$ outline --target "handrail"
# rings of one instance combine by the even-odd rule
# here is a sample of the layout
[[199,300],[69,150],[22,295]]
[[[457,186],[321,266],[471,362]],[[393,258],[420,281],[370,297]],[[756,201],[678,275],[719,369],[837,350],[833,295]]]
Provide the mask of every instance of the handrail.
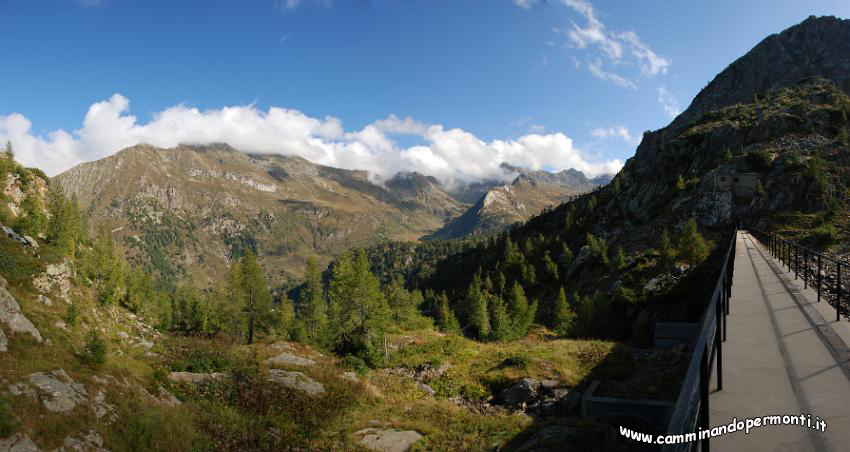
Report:
[[[842,306],[842,300],[846,306],[850,301],[841,297],[845,292],[842,282],[842,270],[850,270],[850,265],[827,254],[821,253],[792,241],[780,237],[776,234],[750,228],[749,233],[765,246],[767,250],[791,271],[795,272],[795,279],[802,278],[805,288],[812,286],[817,291],[817,301],[820,302],[822,297],[826,298],[828,303],[834,306],[836,310],[836,321],[840,321],[842,313],[848,316],[848,309]],[[802,262],[800,257],[801,251],[803,255]]]
[[703,451],[709,451],[709,438],[699,440],[697,435],[698,429],[707,430],[709,419],[708,404],[709,382],[716,363],[718,391],[723,388],[722,360],[722,344],[726,339],[726,317],[729,313],[729,302],[731,291],[737,235],[736,228],[724,257],[723,265],[710,301],[702,318],[685,379],[683,383],[667,429],[667,436],[680,436],[685,440],[688,434],[694,435],[694,440],[664,445],[662,451],[669,452],[689,451],[700,445]]

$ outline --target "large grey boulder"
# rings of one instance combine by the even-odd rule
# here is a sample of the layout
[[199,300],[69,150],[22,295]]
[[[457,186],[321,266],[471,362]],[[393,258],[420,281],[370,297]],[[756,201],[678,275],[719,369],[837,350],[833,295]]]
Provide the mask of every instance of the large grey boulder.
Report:
[[499,395],[504,405],[512,407],[520,407],[525,405],[529,405],[535,401],[537,397],[540,384],[537,380],[529,378],[523,378],[518,382],[503,390]]
[[62,368],[49,373],[45,372],[40,372],[29,374],[28,378],[30,383],[37,388],[40,400],[47,410],[56,413],[66,413],[72,410],[79,404],[87,401],[88,395],[84,385],[75,382]]
[[69,295],[71,287],[71,279],[72,273],[70,264],[66,259],[61,262],[47,265],[44,273],[39,274],[33,281],[33,285],[40,291],[46,293],[56,290],[63,301],[67,302],[71,301]]
[[416,431],[403,431],[395,429],[387,429],[367,428],[353,433],[354,441],[362,446],[372,450],[383,452],[405,452],[415,443],[424,437]]
[[268,379],[273,382],[280,384],[286,387],[300,391],[312,396],[325,394],[326,390],[322,384],[306,376],[304,373],[296,371],[288,371],[277,369],[270,369]]
[[12,295],[4,288],[0,286],[0,322],[5,323],[8,327],[9,334],[14,336],[15,334],[27,333],[31,335],[41,344],[42,338],[39,332],[34,326],[23,314],[18,303]]
[[17,433],[5,439],[0,438],[0,452],[39,452],[40,450],[30,439],[28,436],[20,433]]
[[171,372],[169,375],[169,379],[174,382],[181,383],[202,384],[211,381],[220,381],[229,378],[229,373],[224,372],[202,373],[180,372]]
[[90,430],[85,432],[81,432],[74,436],[69,436],[64,439],[63,446],[57,449],[56,452],[109,452],[109,450],[103,447],[103,439],[95,430]]
[[276,365],[280,365],[287,366],[285,365],[296,366],[311,366],[315,364],[315,361],[287,353],[281,353],[281,354],[271,358],[265,359],[264,364],[271,366]]

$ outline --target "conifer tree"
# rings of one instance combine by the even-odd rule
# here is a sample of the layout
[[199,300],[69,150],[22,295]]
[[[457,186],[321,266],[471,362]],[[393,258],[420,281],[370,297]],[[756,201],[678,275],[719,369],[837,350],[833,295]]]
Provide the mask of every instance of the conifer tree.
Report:
[[543,266],[545,270],[547,276],[553,281],[557,281],[559,277],[558,267],[551,258],[547,250],[544,256],[543,261]]
[[529,305],[524,291],[521,285],[515,282],[509,294],[508,301],[508,310],[512,325],[512,330],[515,336],[523,336],[527,333],[528,329],[533,322],[537,309],[537,303],[536,301]]
[[308,260],[306,274],[306,283],[300,294],[299,302],[297,312],[300,325],[304,328],[306,337],[311,341],[319,343],[323,342],[327,333],[328,323],[328,307],[324,297],[324,290],[321,276],[316,259],[311,256]]
[[13,147],[10,141],[7,141],[4,151],[4,154],[6,158],[9,162],[14,162],[14,158],[15,156]]
[[361,249],[353,259],[349,253],[345,253],[340,257],[334,270],[329,292],[332,314],[332,327],[334,334],[334,342],[338,348],[350,348],[364,354],[366,358],[374,362],[380,355],[380,348],[383,344],[384,336],[391,322],[391,310],[380,288],[380,284],[376,276],[371,273],[365,252]]
[[501,297],[490,294],[486,294],[488,307],[488,311],[491,327],[491,339],[499,341],[507,340],[512,337],[514,333],[512,323],[504,303]]
[[460,325],[454,313],[451,309],[448,302],[448,298],[444,292],[437,297],[438,311],[438,325],[440,330],[444,332],[458,332],[460,329]]
[[560,262],[564,271],[568,269],[572,263],[573,259],[573,254],[567,245],[566,242],[562,242],[562,246],[560,258]]
[[464,303],[468,326],[472,329],[473,335],[481,339],[487,338],[491,330],[487,301],[481,291],[481,282],[480,277],[477,273],[467,290],[466,297]]
[[242,310],[246,320],[247,331],[246,336],[246,343],[251,344],[257,334],[269,332],[276,324],[278,320],[266,279],[253,253],[248,250],[241,260],[240,266],[245,303]]
[[621,270],[626,267],[626,260],[623,248],[620,245],[617,250],[616,256],[614,261],[614,265],[616,270]]
[[563,287],[561,287],[555,303],[553,323],[553,329],[560,335],[564,336],[571,333],[576,316],[568,301]]
[[707,243],[699,231],[695,220],[691,217],[687,222],[679,238],[679,249],[680,255],[685,262],[692,266],[696,266],[706,259],[710,251]]
[[668,271],[672,270],[676,260],[677,252],[673,247],[667,230],[665,229],[662,233],[660,248],[660,263],[662,268]]

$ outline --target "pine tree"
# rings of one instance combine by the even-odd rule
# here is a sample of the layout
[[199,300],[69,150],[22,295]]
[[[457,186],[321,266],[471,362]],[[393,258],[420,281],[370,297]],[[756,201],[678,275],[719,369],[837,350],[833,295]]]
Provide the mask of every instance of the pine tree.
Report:
[[560,335],[565,336],[571,333],[576,316],[568,301],[563,287],[561,287],[555,305],[553,321],[553,329]]
[[662,233],[660,248],[660,266],[667,271],[671,271],[675,263],[677,252],[673,247],[667,230],[665,229]]
[[537,305],[536,301],[530,305],[529,304],[522,286],[515,282],[508,296],[508,311],[512,324],[512,330],[515,336],[523,336],[527,333],[528,329],[533,322],[537,309]]
[[491,339],[499,341],[507,340],[512,337],[514,333],[512,323],[502,298],[494,295],[487,294],[488,313],[491,326]]
[[251,344],[257,334],[269,332],[276,324],[278,320],[266,279],[253,253],[248,251],[243,257],[240,263],[243,289],[245,296],[245,303],[242,309],[247,325],[246,343]]
[[620,245],[617,250],[616,257],[614,261],[614,266],[616,270],[621,270],[626,267],[626,260],[623,248]]
[[321,343],[324,339],[327,332],[328,322],[328,307],[324,297],[324,291],[321,274],[318,267],[317,261],[314,257],[310,257],[307,262],[306,279],[306,283],[300,294],[297,312],[297,316],[301,325],[303,325],[307,339],[314,342]]
[[337,262],[330,286],[330,303],[333,315],[331,324],[334,334],[334,342],[338,348],[344,349],[348,348],[358,352],[374,363],[380,359],[384,336],[391,323],[391,310],[380,288],[380,284],[376,276],[370,271],[368,258],[362,248],[352,260],[350,253],[344,253]]
[[559,277],[558,267],[551,258],[547,250],[543,260],[543,266],[545,270],[547,276],[553,281],[557,281]]
[[444,332],[460,332],[460,325],[454,313],[451,309],[448,302],[448,298],[444,292],[437,297],[438,311],[438,325],[440,330]]
[[480,277],[477,273],[473,278],[473,282],[469,285],[464,303],[466,316],[468,325],[472,330],[474,335],[482,340],[490,334],[490,322],[487,301],[481,291],[481,284]]
[[276,308],[279,313],[278,318],[278,330],[286,337],[291,337],[291,334],[294,324],[295,315],[293,302],[288,298],[285,292],[281,294],[281,295]]
[[46,219],[43,212],[43,208],[38,197],[29,192],[24,198],[21,204],[22,215],[19,218],[16,224],[16,228],[21,235],[37,236],[43,232],[45,227]]
[[573,254],[567,245],[566,242],[562,242],[562,248],[560,258],[560,262],[563,270],[566,271],[571,265],[573,261]]
[[7,141],[4,151],[4,154],[6,158],[9,162],[14,162],[14,158],[15,156],[14,152],[13,147],[10,141]]
[[710,252],[708,244],[699,231],[695,220],[691,217],[687,222],[679,238],[679,251],[682,259],[690,265],[695,266],[705,260]]

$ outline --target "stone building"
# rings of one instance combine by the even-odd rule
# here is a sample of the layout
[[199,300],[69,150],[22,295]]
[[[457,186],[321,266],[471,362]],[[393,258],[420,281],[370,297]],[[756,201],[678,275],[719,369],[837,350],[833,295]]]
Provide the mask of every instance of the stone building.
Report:
[[715,191],[726,192],[730,192],[736,196],[754,196],[760,177],[759,173],[713,173]]

